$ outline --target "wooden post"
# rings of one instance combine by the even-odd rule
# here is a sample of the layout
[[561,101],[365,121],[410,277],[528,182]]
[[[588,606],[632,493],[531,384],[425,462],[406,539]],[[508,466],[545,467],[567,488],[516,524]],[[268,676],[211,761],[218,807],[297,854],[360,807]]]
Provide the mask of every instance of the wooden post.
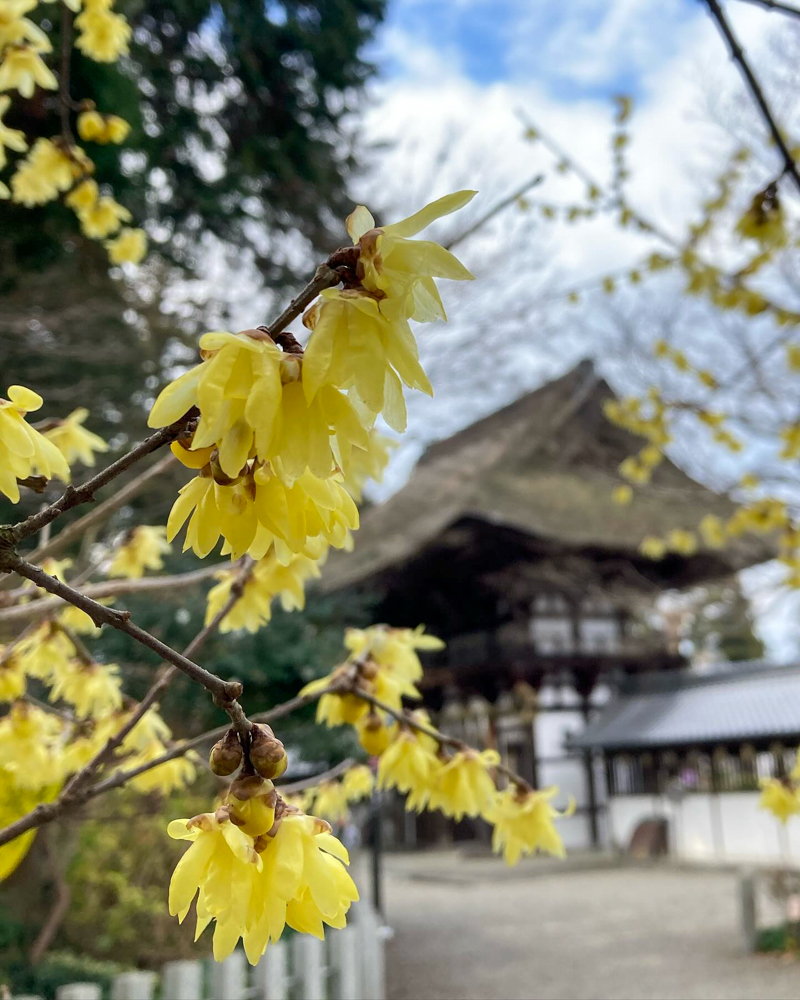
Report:
[[299,996],[304,1000],[325,1000],[327,995],[324,956],[324,944],[320,939],[306,935],[297,935],[292,940],[292,963],[295,985],[299,985]]
[[253,975],[254,992],[256,1000],[287,1000],[289,989],[289,980],[287,964],[287,946],[285,942],[280,941],[268,946],[259,963],[254,970]]
[[[591,843],[593,848],[598,848],[600,844],[597,795],[593,755],[592,750],[588,749],[583,753],[584,770],[586,779],[588,802],[588,809]],[[589,692],[581,692],[581,710],[585,723],[588,724],[591,709]]]
[[236,950],[222,962],[214,962],[211,968],[211,996],[216,1000],[243,1000],[245,993],[246,958],[243,951]]
[[180,960],[166,963],[163,970],[162,996],[171,1000],[201,1000],[203,993],[203,967],[199,961],[191,960]]
[[385,1000],[385,973],[384,936],[378,915],[369,905],[361,905],[356,908],[355,923],[359,940],[359,953],[362,966],[362,976],[361,987],[363,997],[369,1000]]
[[152,1000],[156,977],[156,973],[145,971],[135,971],[121,974],[115,977],[112,986],[112,1000]]
[[335,985],[332,995],[338,1000],[361,1000],[363,994],[359,987],[358,948],[357,931],[353,926],[349,926],[344,929],[332,932],[329,939],[332,962],[335,972]]
[[757,924],[755,878],[754,873],[747,873],[741,877],[739,886],[740,892],[741,916],[741,925],[745,948],[748,953],[755,953],[757,944]]
[[101,1000],[102,991],[99,984],[90,982],[76,982],[78,983],[66,984],[58,987],[56,991],[56,1000]]
[[370,806],[370,824],[372,892],[372,902],[377,912],[382,913],[383,907],[383,859],[382,792],[377,788],[373,791]]

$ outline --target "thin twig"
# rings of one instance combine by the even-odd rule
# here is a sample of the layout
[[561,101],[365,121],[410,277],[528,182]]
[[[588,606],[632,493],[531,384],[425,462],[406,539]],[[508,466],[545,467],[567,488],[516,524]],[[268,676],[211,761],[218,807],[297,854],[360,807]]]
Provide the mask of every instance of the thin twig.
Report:
[[[351,684],[339,689],[340,693],[344,691],[357,697],[394,718],[399,722],[433,739],[441,746],[445,746],[462,752],[466,750],[473,749],[461,739],[449,736],[432,726],[418,721],[411,712],[402,709],[398,710],[372,695],[366,692],[355,684]],[[516,786],[525,790],[532,790],[530,783],[505,765],[501,763],[494,766],[495,770],[507,777]]]
[[510,205],[515,202],[533,188],[544,181],[544,175],[539,173],[528,180],[515,191],[498,202],[474,223],[452,239],[444,244],[445,249],[450,250],[470,236]]
[[737,63],[767,126],[784,162],[783,174],[791,176],[796,186],[800,191],[800,173],[792,155],[763,92],[761,86],[748,62],[743,50],[732,30],[717,0],[704,0],[710,12],[726,42],[733,60]]
[[[89,585],[79,591],[84,597],[96,598],[156,592],[182,589],[205,581],[212,577],[224,567],[220,563],[184,573],[165,576],[144,577],[136,580],[129,579],[104,581]],[[60,599],[40,598],[27,603],[5,608],[1,606],[6,603],[31,594],[19,588],[0,595],[0,624],[24,621],[28,619],[45,617],[59,610],[64,605]]]
[[281,796],[292,794],[314,787],[327,781],[335,780],[343,774],[353,766],[355,762],[353,758],[347,758],[324,772],[310,777],[285,784],[276,787]]
[[195,663],[131,621],[129,612],[116,610],[105,606],[85,596],[73,588],[13,553],[5,559],[4,568],[15,572],[87,613],[98,626],[107,624],[131,637],[176,667],[211,693],[215,703],[228,714],[235,729],[246,744],[251,726],[237,700],[242,692],[242,685],[237,682],[228,682]]
[[[7,540],[15,544],[39,532],[45,525],[50,523],[67,511],[78,505],[92,501],[97,491],[141,459],[176,439],[194,416],[194,412],[190,411],[177,421],[170,425],[157,431],[79,487],[69,485],[62,496],[56,501],[25,520],[5,531]],[[37,551],[36,556],[42,557]]]
[[[127,720],[115,734],[109,737],[105,744],[85,766],[68,783],[59,797],[70,798],[91,782],[99,768],[111,759],[116,751],[151,707],[158,701],[179,670],[173,665],[162,670],[148,691]],[[252,560],[246,559],[239,576],[232,586],[230,594],[225,604],[209,623],[200,630],[185,648],[182,655],[186,657],[192,657],[216,631],[221,622],[232,609],[241,597],[247,580],[252,572],[254,564]]]
[[800,9],[785,3],[779,2],[779,0],[741,0],[741,2],[747,2],[761,7],[771,11],[775,11],[800,18]]
[[310,305],[320,292],[339,283],[341,279],[340,275],[327,262],[320,265],[315,273],[314,277],[290,303],[274,322],[267,326],[266,330],[273,339],[281,332]]
[[[43,803],[21,818],[0,831],[0,846],[10,842],[29,830],[37,828],[58,818],[64,813],[72,810],[92,799],[123,786],[136,777],[152,769],[186,754],[196,748],[224,736],[230,727],[224,725],[177,744],[157,758],[129,770],[116,772],[97,784],[79,791],[68,803],[61,802]],[[332,687],[308,695],[297,696],[266,711],[252,716],[251,722],[270,723],[316,701],[325,694],[334,693],[336,688]]]
[[42,542],[28,557],[31,562],[39,562],[46,557],[60,552],[75,539],[83,535],[90,526],[100,523],[142,491],[147,484],[178,461],[170,452],[93,509],[67,526],[53,538],[46,542]]
[[70,94],[70,67],[72,44],[72,12],[66,3],[61,3],[61,56],[59,86],[59,104],[61,127],[61,135],[65,144],[71,146],[74,140],[71,132],[69,114],[71,105]]

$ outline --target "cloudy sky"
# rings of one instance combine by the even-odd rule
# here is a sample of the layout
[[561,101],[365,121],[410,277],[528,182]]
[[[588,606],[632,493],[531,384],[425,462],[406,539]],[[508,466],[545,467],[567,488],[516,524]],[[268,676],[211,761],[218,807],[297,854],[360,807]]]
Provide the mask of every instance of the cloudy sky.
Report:
[[[565,205],[579,199],[585,186],[572,175],[560,176],[551,153],[524,140],[520,116],[534,121],[604,185],[610,181],[614,94],[630,94],[636,104],[631,129],[629,200],[666,231],[680,236],[707,197],[741,126],[760,128],[736,70],[703,4],[693,0],[564,0],[560,5],[533,0],[390,0],[389,13],[372,53],[382,72],[372,86],[364,127],[366,140],[380,144],[356,194],[396,218],[457,187],[479,188],[466,223],[539,172],[546,179],[530,193],[530,200]],[[427,442],[452,432],[563,371],[589,353],[619,391],[640,387],[653,366],[610,348],[609,331],[631,323],[647,350],[668,320],[672,336],[692,351],[716,352],[725,329],[693,300],[684,302],[675,283],[656,282],[632,308],[624,292],[610,302],[589,291],[578,309],[566,309],[563,293],[634,265],[646,254],[666,247],[651,237],[621,231],[609,217],[574,226],[543,224],[539,211],[510,209],[457,250],[479,280],[472,287],[442,287],[451,324],[418,330],[422,356],[437,389],[436,399],[411,399],[409,431],[378,498],[400,486]],[[795,26],[752,4],[728,0],[724,9],[781,115],[795,116],[775,78],[774,34],[791,32]],[[762,574],[754,588],[773,653],[785,657],[796,653],[795,609],[762,585]],[[705,453],[674,456],[715,486],[738,470],[709,464]],[[753,169],[753,184],[777,173],[771,151]],[[461,222],[446,219],[434,234],[443,239],[457,235]]]

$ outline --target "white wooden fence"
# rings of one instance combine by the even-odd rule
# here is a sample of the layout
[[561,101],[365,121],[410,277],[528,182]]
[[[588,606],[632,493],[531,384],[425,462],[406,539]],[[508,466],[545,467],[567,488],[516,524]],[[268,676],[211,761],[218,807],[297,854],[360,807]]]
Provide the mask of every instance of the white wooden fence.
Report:
[[[250,967],[242,951],[236,951],[222,963],[197,960],[170,962],[163,967],[160,985],[156,973],[139,971],[120,974],[113,981],[112,1000],[207,1000],[385,1000],[384,942],[391,933],[381,922],[369,904],[361,903],[351,910],[352,917],[348,927],[340,931],[327,931],[325,942],[305,935],[297,935],[269,946],[258,966]],[[57,1000],[102,1000],[99,984],[84,982],[60,986],[56,994]],[[17,996],[13,1000],[40,1000],[29,996]]]

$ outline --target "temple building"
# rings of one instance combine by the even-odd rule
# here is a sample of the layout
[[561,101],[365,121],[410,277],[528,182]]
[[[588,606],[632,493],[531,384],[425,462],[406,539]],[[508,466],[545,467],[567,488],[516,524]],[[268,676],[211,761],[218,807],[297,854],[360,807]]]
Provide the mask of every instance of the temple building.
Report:
[[[581,732],[625,676],[676,670],[684,666],[683,658],[658,635],[636,628],[638,604],[665,590],[727,577],[772,555],[762,539],[742,538],[720,551],[701,546],[692,556],[670,552],[657,561],[640,554],[639,544],[646,535],[666,536],[674,528],[694,529],[706,513],[729,518],[734,507],[665,459],[627,507],[612,501],[620,463],[642,447],[642,440],[608,421],[602,409],[613,393],[587,360],[566,374],[426,450],[406,485],[385,502],[365,511],[352,554],[332,557],[321,580],[327,592],[357,587],[377,596],[376,620],[409,627],[421,623],[448,642],[445,650],[426,659],[423,700],[444,730],[499,749],[510,765],[540,787],[556,784],[578,801],[576,815],[563,824],[568,848],[606,842],[606,769],[592,747],[578,743]],[[441,835],[413,817],[406,821],[405,839]],[[475,823],[455,835],[476,835]]]

